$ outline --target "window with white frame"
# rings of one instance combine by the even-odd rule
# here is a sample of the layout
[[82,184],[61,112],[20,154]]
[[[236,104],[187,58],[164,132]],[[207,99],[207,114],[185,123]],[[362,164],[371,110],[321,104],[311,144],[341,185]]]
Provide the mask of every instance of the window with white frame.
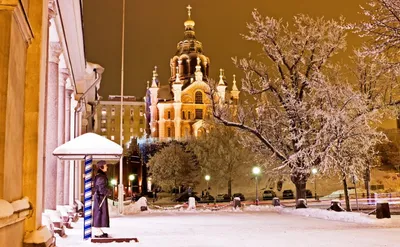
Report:
[[115,138],[112,134],[111,139],[112,140],[113,140],[114,142]]

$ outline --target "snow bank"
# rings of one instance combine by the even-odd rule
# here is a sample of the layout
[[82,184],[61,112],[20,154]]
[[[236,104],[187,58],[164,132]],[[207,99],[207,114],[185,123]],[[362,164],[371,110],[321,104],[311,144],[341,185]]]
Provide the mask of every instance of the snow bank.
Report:
[[49,230],[46,226],[43,226],[38,229],[38,230],[31,232],[27,233],[24,238],[24,243],[32,243],[36,244],[45,243],[52,237],[52,235]]
[[304,209],[282,208],[277,208],[278,213],[284,213],[303,216],[307,217],[311,217],[329,220],[341,221],[367,224],[371,224],[377,221],[367,215],[362,213],[354,212],[338,212],[321,209],[309,208]]
[[0,200],[0,218],[5,218],[10,216],[13,215],[14,211],[12,204],[5,200],[1,199]]
[[141,212],[141,207],[146,207],[148,210],[147,203],[147,199],[145,197],[141,197],[140,199],[133,204],[131,204],[124,206],[124,215],[128,215],[137,213]]
[[30,208],[29,199],[28,197],[23,197],[22,199],[18,200],[15,201],[11,203],[13,208],[14,212],[19,212],[17,211],[25,210]]

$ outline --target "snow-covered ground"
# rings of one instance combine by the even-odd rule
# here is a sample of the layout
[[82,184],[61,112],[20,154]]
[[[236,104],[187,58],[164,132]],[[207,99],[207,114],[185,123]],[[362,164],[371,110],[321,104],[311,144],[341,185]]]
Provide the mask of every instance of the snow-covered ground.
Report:
[[374,217],[359,213],[335,212],[319,209],[298,209],[263,206],[249,206],[241,210],[233,210],[231,207],[217,211],[212,211],[208,209],[187,210],[183,209],[175,210],[151,210],[146,212],[134,213],[133,206],[128,206],[125,212],[130,212],[131,215],[119,216],[112,212],[111,228],[104,230],[114,237],[135,237],[139,238],[139,243],[94,244],[89,241],[82,240],[82,219],[73,225],[74,229],[66,229],[67,238],[57,238],[57,246],[63,247],[98,246],[146,246],[153,247],[160,246],[205,247],[211,246],[216,247],[231,246],[277,246],[314,247],[360,246],[367,247],[400,246],[400,216],[394,216],[390,219],[383,219],[379,220]]

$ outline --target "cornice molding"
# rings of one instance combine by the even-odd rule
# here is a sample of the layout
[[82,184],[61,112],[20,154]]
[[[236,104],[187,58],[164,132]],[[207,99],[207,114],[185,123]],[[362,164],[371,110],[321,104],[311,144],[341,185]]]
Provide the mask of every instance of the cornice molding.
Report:
[[31,44],[32,40],[34,37],[33,32],[26,13],[23,7],[20,3],[19,1],[7,2],[6,0],[6,3],[0,3],[0,10],[2,10],[11,11],[17,23],[19,29],[25,41],[28,45]]

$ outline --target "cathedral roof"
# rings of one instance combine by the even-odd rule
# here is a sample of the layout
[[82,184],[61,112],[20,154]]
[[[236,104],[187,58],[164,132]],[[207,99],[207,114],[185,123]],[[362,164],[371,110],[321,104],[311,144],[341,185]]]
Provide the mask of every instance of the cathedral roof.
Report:
[[195,24],[194,20],[191,19],[191,11],[192,7],[190,5],[187,7],[188,11],[188,18],[184,23],[185,28],[184,35],[184,39],[177,44],[177,50],[176,55],[188,54],[193,53],[202,53],[202,44],[200,41],[196,40],[194,28]]

